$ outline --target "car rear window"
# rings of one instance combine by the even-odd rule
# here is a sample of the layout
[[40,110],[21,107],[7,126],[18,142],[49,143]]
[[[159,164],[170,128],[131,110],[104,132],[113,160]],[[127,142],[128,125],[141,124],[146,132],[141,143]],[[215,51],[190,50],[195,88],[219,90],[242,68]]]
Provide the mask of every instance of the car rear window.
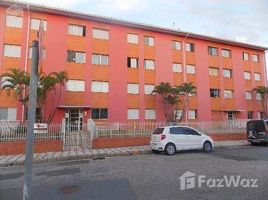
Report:
[[265,125],[263,120],[258,120],[254,121],[248,122],[247,127],[248,130],[254,130],[260,132],[266,131],[265,130]]
[[159,128],[155,129],[156,130],[152,133],[155,134],[162,134],[164,130],[164,128]]

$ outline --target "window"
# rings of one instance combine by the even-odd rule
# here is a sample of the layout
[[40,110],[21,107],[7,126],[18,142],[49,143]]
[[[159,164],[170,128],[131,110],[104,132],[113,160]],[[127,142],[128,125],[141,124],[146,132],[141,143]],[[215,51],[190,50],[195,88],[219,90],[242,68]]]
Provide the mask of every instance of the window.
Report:
[[139,84],[127,84],[127,93],[130,94],[139,94]]
[[258,73],[254,73],[255,82],[256,81],[261,81],[261,75]]
[[92,81],[91,87],[91,91],[93,92],[100,93],[108,93],[109,91],[109,82],[108,82]]
[[244,79],[246,80],[250,80],[251,78],[251,73],[249,72],[244,72]]
[[175,50],[181,50],[181,42],[177,41],[172,41],[172,49]]
[[[39,30],[40,29],[40,25],[41,21],[40,19],[31,19],[31,29],[34,30]],[[47,31],[47,21],[45,20],[43,20],[43,30],[46,31]]]
[[108,119],[108,109],[98,108],[93,108],[92,111],[92,116],[91,114],[92,119]]
[[247,118],[249,119],[253,119],[253,116],[254,112],[252,111],[248,111],[247,114]]
[[17,113],[17,109],[15,108],[0,108],[0,120],[4,120],[15,121],[16,119]]
[[180,119],[182,115],[182,110],[174,110],[174,115],[176,119]]
[[146,109],[145,112],[145,119],[148,120],[152,120],[156,119],[156,111],[153,109]]
[[221,52],[222,53],[222,57],[225,57],[230,58],[231,56],[231,51],[226,49],[222,49]]
[[145,69],[154,70],[155,68],[155,61],[153,60],[144,60],[144,63]]
[[231,99],[233,98],[233,91],[231,90],[224,90],[224,98]]
[[5,57],[9,57],[20,58],[21,56],[21,46],[13,45],[4,45],[4,55]]
[[[41,56],[44,61],[46,57],[46,50],[44,47],[42,50],[42,54],[41,52],[42,55],[39,54],[39,58]],[[28,58],[31,59],[32,59],[32,47],[29,47],[29,54]]]
[[182,65],[178,63],[174,63],[172,64],[173,72],[177,72],[178,73],[182,72]]
[[197,119],[197,110],[189,110],[188,113],[188,119],[191,119],[189,120],[193,119]]
[[154,38],[153,37],[145,36],[144,39],[144,44],[147,46],[154,46]]
[[85,91],[85,81],[79,80],[68,80],[66,84],[66,91],[71,91],[78,92]]
[[109,31],[107,30],[105,30],[93,28],[93,38],[96,39],[109,40]]
[[155,85],[145,85],[144,88],[144,93],[147,95],[152,95],[153,91],[155,87]]
[[14,16],[8,15],[6,17],[6,26],[9,27],[18,28],[22,28],[23,26],[23,18],[18,16]]
[[218,89],[210,89],[210,97],[215,98],[219,98],[220,96],[220,90]]
[[191,128],[186,128],[185,126],[184,131],[185,129],[185,134],[188,135],[196,135],[200,136],[200,133],[199,133],[195,130]]
[[193,65],[186,65],[186,69],[188,74],[195,74],[195,66]]
[[67,52],[67,62],[71,62],[78,63],[82,64],[86,62],[85,61],[86,54],[82,52],[70,51],[69,49]]
[[245,95],[246,100],[252,100],[252,92],[247,91],[246,90]]
[[223,69],[223,76],[226,78],[231,78],[232,76],[232,70],[228,69]]
[[69,35],[82,36],[86,36],[86,26],[76,25],[69,24],[68,27],[68,33]]
[[264,119],[264,113],[262,112],[257,112],[257,118],[260,119]]
[[209,70],[209,75],[212,76],[219,76],[219,69],[217,68],[210,67]]
[[242,55],[244,61],[248,61],[249,59],[249,54],[245,52],[243,52]]
[[227,114],[227,120],[231,120],[231,121],[235,119],[235,115],[234,112],[230,111],[228,111]]
[[134,120],[139,119],[139,110],[137,109],[128,109],[128,119],[130,120]]
[[255,54],[253,54],[252,59],[253,57],[253,62],[259,62],[260,60],[259,59],[259,55]]
[[185,130],[184,127],[171,127],[170,130],[170,134],[180,135],[184,135],[185,134]]
[[190,52],[194,52],[195,50],[195,45],[192,43],[186,43],[186,51]]
[[10,80],[9,82],[10,78],[8,77],[0,77],[1,79],[0,86],[0,90],[3,86],[10,85]]
[[92,64],[99,65],[109,65],[109,57],[108,55],[92,54]]
[[213,56],[217,56],[218,54],[218,48],[214,47],[208,47],[208,54]]
[[257,101],[261,101],[262,98],[260,93],[256,93],[256,99]]
[[138,68],[138,58],[134,58],[128,57],[127,60],[127,64],[128,68]]
[[138,35],[134,34],[130,34],[130,32],[127,36],[127,39],[128,43],[134,44],[138,44]]

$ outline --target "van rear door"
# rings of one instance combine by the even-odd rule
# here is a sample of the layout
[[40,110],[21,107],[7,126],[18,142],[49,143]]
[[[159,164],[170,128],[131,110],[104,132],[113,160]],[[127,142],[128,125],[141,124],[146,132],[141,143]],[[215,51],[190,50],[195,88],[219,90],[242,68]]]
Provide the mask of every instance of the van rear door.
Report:
[[249,121],[247,124],[247,131],[248,139],[264,139],[266,135],[266,126],[263,120],[255,120],[253,121]]

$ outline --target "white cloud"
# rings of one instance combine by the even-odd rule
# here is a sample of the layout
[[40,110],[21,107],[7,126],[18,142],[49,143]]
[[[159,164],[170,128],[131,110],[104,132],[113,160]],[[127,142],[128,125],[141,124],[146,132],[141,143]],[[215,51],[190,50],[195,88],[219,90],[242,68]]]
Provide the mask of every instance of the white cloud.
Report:
[[55,7],[64,8],[72,9],[73,7],[77,7],[79,4],[87,2],[87,0],[20,0],[18,1],[32,3],[37,4],[51,6]]

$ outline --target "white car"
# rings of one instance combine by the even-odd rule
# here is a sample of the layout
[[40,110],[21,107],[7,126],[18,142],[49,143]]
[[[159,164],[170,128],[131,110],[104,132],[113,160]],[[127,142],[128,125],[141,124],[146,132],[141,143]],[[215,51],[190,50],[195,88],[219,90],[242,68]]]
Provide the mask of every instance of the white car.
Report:
[[150,146],[153,152],[155,153],[159,153],[163,151],[168,155],[172,155],[176,153],[176,151],[183,150],[199,149],[203,149],[206,152],[210,152],[213,150],[214,144],[212,138],[202,133],[197,130],[187,126],[169,126],[165,127],[162,127],[156,128],[151,137]]

